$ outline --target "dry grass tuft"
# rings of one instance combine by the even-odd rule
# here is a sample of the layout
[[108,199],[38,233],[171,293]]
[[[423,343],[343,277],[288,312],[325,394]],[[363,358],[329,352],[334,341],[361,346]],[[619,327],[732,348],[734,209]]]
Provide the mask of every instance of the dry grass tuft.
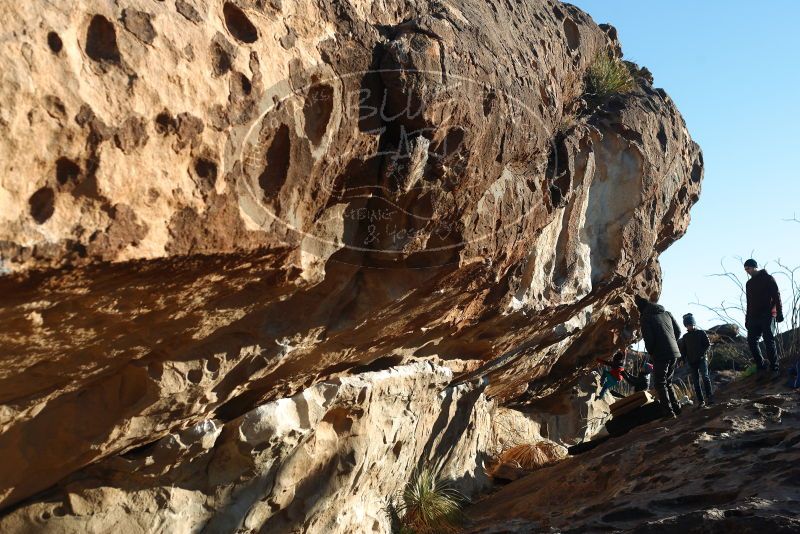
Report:
[[503,452],[499,457],[498,462],[512,465],[527,470],[534,470],[554,463],[564,458],[566,454],[564,448],[554,443],[546,441],[536,442],[537,443],[519,445],[511,448]]
[[599,105],[613,95],[631,92],[636,86],[636,82],[627,65],[621,60],[605,51],[601,51],[595,57],[586,74],[586,88],[585,95],[587,102],[591,105]]

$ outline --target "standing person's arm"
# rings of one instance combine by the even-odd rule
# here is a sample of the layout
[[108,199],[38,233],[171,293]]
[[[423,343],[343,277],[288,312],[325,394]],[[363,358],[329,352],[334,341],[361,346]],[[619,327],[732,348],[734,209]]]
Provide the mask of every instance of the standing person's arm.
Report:
[[651,356],[655,355],[654,351],[652,329],[651,325],[647,319],[641,319],[641,327],[642,335],[646,350]]
[[773,276],[770,275],[768,285],[771,300],[776,309],[776,318],[777,322],[782,322],[784,318],[782,310],[782,305],[780,293],[778,286]]
[[745,329],[750,330],[751,308],[750,288],[752,282],[752,278],[746,282],[745,287],[745,296],[746,300],[745,309]]
[[675,339],[676,341],[681,338],[681,330],[677,322],[670,312],[669,315],[672,323]]
[[680,353],[682,358],[685,364],[687,362],[686,347],[686,336],[682,336],[677,342]]
[[702,340],[702,352],[704,356],[711,344],[707,334],[705,331],[701,331],[702,333],[701,342]]

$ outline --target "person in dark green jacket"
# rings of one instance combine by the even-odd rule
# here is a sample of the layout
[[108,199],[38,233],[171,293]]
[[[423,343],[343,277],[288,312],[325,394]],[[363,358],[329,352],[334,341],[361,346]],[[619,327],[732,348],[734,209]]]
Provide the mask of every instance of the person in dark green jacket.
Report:
[[649,354],[653,363],[653,382],[666,418],[674,418],[681,410],[672,386],[672,381],[676,364],[680,354],[677,341],[681,334],[680,328],[672,315],[661,306],[649,301],[645,298],[637,295],[634,299],[640,314],[640,320],[641,330],[646,349]]
[[705,331],[696,327],[696,320],[690,312],[683,316],[683,324],[688,330],[680,339],[678,343],[682,357],[689,369],[689,373],[695,392],[698,407],[709,406],[713,404],[713,392],[708,367],[707,352],[710,346],[710,341]]

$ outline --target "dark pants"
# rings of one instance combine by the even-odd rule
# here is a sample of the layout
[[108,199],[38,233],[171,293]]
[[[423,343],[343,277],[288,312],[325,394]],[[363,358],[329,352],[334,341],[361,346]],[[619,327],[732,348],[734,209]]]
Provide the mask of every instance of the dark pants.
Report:
[[704,356],[696,365],[689,364],[689,373],[695,392],[698,404],[705,402],[713,402],[713,397],[711,381],[709,376],[708,361]]
[[768,359],[773,368],[778,368],[778,359],[776,350],[775,333],[775,318],[770,316],[760,318],[747,320],[748,326],[747,338],[752,357],[759,368],[765,368],[765,363],[759,345],[759,339],[763,336],[766,353]]
[[660,402],[664,410],[667,414],[677,413],[680,409],[672,385],[673,376],[677,359],[664,360],[658,359],[653,362],[653,376],[654,386]]

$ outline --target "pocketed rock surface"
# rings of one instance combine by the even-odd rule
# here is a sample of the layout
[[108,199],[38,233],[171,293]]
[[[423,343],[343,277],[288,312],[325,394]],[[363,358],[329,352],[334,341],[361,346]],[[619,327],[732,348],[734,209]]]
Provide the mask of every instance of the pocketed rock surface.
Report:
[[800,412],[797,392],[784,387],[784,382],[750,377],[727,385],[720,393],[718,405],[700,411],[686,410],[677,420],[652,422],[606,442],[591,451],[571,457],[510,484],[473,507],[468,514],[476,521],[468,531],[472,534],[560,532],[609,532],[663,533],[736,532],[749,533],[796,532],[800,526],[797,509],[800,504]]
[[634,338],[636,321],[630,294],[660,292],[659,254],[685,233],[703,178],[702,157],[672,100],[640,69],[635,90],[591,109],[584,105],[584,76],[596,53],[620,50],[613,27],[598,25],[577,8],[551,0],[516,3],[497,0],[332,2],[150,0],[61,2],[3,2],[4,36],[0,48],[0,295],[0,514],[36,502],[46,490],[86,468],[214,420],[227,424],[258,408],[337,378],[424,360],[469,362],[455,382],[489,380],[485,394],[500,403],[515,401],[545,419],[573,421],[562,434],[576,435],[574,388],[593,360]]

